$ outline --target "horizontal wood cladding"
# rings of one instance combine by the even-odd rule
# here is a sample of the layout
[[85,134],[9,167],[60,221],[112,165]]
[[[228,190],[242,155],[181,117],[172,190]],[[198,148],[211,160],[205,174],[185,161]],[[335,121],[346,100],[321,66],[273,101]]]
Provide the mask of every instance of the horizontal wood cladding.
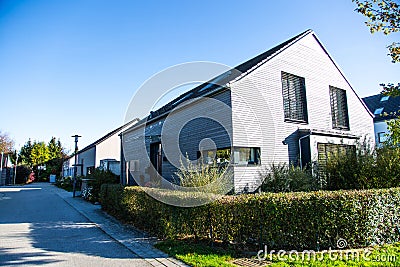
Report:
[[[231,111],[230,91],[228,90],[209,98],[202,98],[186,106],[180,107],[174,110],[166,118],[149,123],[144,130],[144,126],[132,131],[125,133],[123,137],[124,147],[124,153],[127,161],[139,160],[139,170],[135,175],[143,175],[145,179],[149,179],[149,174],[145,172],[149,164],[147,157],[150,143],[158,137],[161,136],[163,148],[162,176],[168,180],[176,179],[175,174],[179,166],[179,162],[182,157],[188,155],[190,159],[195,159],[200,148],[201,142],[205,139],[212,140],[217,147],[231,147],[232,126]],[[146,143],[146,151],[142,151],[140,143]],[[174,151],[166,155],[164,151]],[[172,159],[168,158],[167,156],[174,158]],[[177,147],[179,151],[175,151]],[[145,139],[144,134],[147,136]]]
[[[308,35],[243,78],[230,84],[232,94],[233,146],[240,146],[261,147],[261,161],[264,166],[276,162],[297,163],[299,154],[297,129],[314,129],[365,136],[373,137],[373,127],[372,118],[350,86],[335,65],[316,40],[313,35]],[[304,78],[306,91],[308,123],[285,122],[281,74],[283,72]],[[350,131],[333,130],[329,86],[331,86],[345,90],[347,98]],[[238,190],[242,189],[245,185],[254,183],[258,176],[257,169],[252,172],[247,170],[245,175],[241,175],[240,185],[234,180]],[[262,137],[257,135],[261,133]]]

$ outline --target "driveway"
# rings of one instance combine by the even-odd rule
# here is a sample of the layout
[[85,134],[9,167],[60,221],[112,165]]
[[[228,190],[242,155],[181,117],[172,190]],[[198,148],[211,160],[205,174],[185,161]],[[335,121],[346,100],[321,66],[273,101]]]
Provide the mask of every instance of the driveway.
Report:
[[99,207],[86,202],[79,198],[72,198],[71,193],[66,192],[47,183],[35,183],[30,185],[9,187],[0,187],[0,266],[30,266],[37,265],[62,266],[184,266],[181,263],[154,249],[142,233],[127,229],[112,218],[103,213]]

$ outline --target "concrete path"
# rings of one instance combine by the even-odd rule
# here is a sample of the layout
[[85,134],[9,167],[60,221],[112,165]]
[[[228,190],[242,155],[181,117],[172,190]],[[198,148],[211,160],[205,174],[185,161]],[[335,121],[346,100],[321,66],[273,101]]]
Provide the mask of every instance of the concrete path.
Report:
[[36,265],[59,266],[187,266],[153,247],[154,239],[148,237],[143,233],[132,228],[121,224],[113,218],[102,211],[99,205],[93,205],[79,198],[72,198],[72,194],[47,183],[35,183],[31,185],[10,187],[0,187],[0,266],[32,266]]

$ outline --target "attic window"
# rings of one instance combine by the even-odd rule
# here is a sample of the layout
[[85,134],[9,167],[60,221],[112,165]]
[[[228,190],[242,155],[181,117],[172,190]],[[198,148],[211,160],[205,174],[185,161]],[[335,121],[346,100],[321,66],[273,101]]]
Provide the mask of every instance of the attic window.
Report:
[[376,110],[375,108],[374,115],[380,115],[382,112],[384,108],[377,108]]
[[349,130],[349,122],[348,109],[346,91],[332,86],[330,86],[330,94],[331,108],[332,120],[333,128],[336,129],[345,130]]
[[284,113],[285,121],[303,122],[306,123],[308,122],[307,106],[306,96],[305,79],[301,77],[292,74],[281,72],[282,86],[283,103],[284,107]]
[[387,101],[389,98],[389,96],[384,96],[379,100],[382,102]]

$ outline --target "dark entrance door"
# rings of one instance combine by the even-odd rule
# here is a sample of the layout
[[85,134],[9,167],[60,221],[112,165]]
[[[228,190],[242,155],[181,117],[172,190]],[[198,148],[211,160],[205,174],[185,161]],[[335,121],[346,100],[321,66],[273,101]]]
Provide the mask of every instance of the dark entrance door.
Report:
[[158,143],[154,143],[150,144],[150,159],[152,164],[156,170],[161,176],[162,172],[162,147],[161,142],[156,142]]

